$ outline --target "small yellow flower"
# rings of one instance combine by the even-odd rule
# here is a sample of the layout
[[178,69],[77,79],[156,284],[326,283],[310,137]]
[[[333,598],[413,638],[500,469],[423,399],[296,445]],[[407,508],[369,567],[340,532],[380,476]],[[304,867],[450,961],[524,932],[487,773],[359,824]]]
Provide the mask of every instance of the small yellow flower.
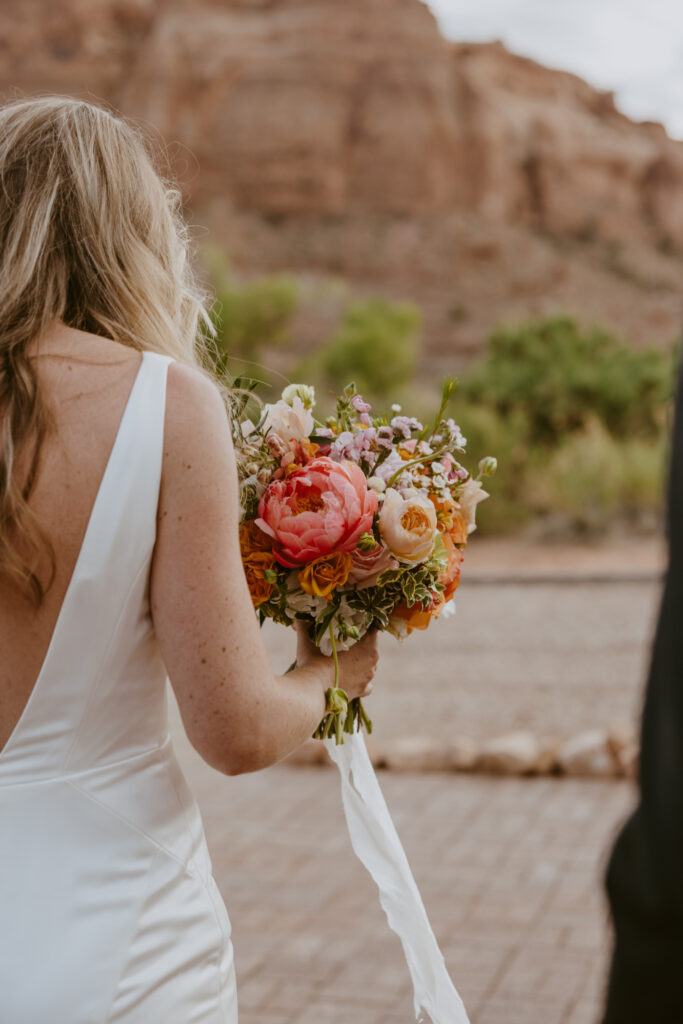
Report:
[[314,560],[303,567],[298,573],[298,579],[303,590],[309,595],[322,597],[329,600],[332,593],[336,588],[342,586],[347,580],[353,564],[350,554],[342,552],[334,552]]

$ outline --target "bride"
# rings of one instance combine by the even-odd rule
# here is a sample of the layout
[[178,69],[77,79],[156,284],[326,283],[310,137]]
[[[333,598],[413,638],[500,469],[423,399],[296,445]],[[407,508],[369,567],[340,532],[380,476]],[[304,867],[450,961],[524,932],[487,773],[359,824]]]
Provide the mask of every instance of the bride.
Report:
[[[157,177],[140,134],[105,110],[63,97],[14,102],[0,110],[0,827],[0,1020],[9,1024],[234,1024],[238,1017],[230,921],[213,879],[199,813],[174,758],[166,722],[166,678],[173,686],[189,738],[210,765],[229,775],[259,770],[283,758],[311,734],[323,715],[334,668],[299,634],[297,670],[276,678],[269,667],[241,567],[238,539],[238,491],[224,397],[207,372],[199,328],[207,316],[190,271],[176,192]],[[378,656],[372,635],[341,656],[341,684],[351,697],[368,695]]]

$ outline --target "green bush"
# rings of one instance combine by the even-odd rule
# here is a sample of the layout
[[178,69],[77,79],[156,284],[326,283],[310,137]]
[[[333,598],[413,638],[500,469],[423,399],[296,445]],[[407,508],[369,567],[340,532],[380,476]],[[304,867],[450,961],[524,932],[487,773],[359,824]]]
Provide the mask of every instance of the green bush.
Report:
[[521,411],[527,416],[530,443],[555,444],[574,432],[583,430],[596,417],[614,437],[656,437],[661,430],[666,402],[671,393],[672,363],[669,356],[657,350],[635,351],[613,335],[600,328],[584,331],[570,318],[560,317],[495,331],[489,340],[485,360],[463,383],[463,392],[472,402],[489,406],[504,416]]
[[420,326],[420,313],[414,306],[404,303],[394,304],[379,297],[351,304],[345,312],[340,326],[331,339],[305,368],[321,373],[327,385],[334,390],[341,390],[350,380],[354,380],[360,392],[371,398],[395,400],[395,393],[413,377],[417,360],[417,336]]
[[555,445],[540,445],[528,442],[528,422],[524,413],[517,409],[505,417],[494,409],[455,400],[453,413],[468,440],[468,464],[476,464],[484,455],[493,454],[499,459],[497,473],[484,484],[493,497],[478,510],[478,521],[482,534],[507,532],[536,520],[551,519],[572,532],[597,533],[607,530],[617,520],[637,527],[655,522],[662,505],[666,465],[667,443],[665,430],[654,438],[616,438],[595,418],[579,431],[570,433]]
[[596,419],[580,433],[568,437],[550,456],[543,472],[530,482],[529,501],[535,515],[559,513],[567,517],[578,530],[594,532],[605,530],[618,519],[640,523],[646,515],[651,519],[658,516],[661,507],[666,456],[666,443],[662,434],[659,439],[615,439]]
[[290,337],[292,319],[298,308],[299,293],[296,281],[290,276],[281,274],[264,277],[254,281],[241,283],[232,278],[222,254],[212,253],[206,258],[216,294],[212,318],[216,332],[216,355],[219,371],[228,371],[233,378],[243,374],[268,381],[267,350],[285,345]]

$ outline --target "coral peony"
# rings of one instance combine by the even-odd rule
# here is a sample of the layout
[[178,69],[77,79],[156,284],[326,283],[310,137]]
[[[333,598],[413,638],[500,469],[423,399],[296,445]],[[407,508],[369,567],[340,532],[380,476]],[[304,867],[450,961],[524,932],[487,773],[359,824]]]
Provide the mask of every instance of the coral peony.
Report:
[[336,551],[352,552],[361,533],[370,531],[378,504],[377,493],[368,489],[365,476],[359,467],[350,462],[336,462],[326,457],[320,457],[281,480],[276,480],[267,488],[259,503],[257,525],[273,539],[273,553],[281,565],[294,568]]

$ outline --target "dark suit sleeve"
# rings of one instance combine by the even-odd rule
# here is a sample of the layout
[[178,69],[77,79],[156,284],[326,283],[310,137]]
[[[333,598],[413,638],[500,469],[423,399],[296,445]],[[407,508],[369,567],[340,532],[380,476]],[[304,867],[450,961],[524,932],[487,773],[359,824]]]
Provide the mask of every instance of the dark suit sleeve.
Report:
[[607,885],[615,936],[604,1024],[683,1024],[683,378],[679,374],[669,486],[669,563],[653,648],[642,723],[639,805],[618,838],[607,869]]

